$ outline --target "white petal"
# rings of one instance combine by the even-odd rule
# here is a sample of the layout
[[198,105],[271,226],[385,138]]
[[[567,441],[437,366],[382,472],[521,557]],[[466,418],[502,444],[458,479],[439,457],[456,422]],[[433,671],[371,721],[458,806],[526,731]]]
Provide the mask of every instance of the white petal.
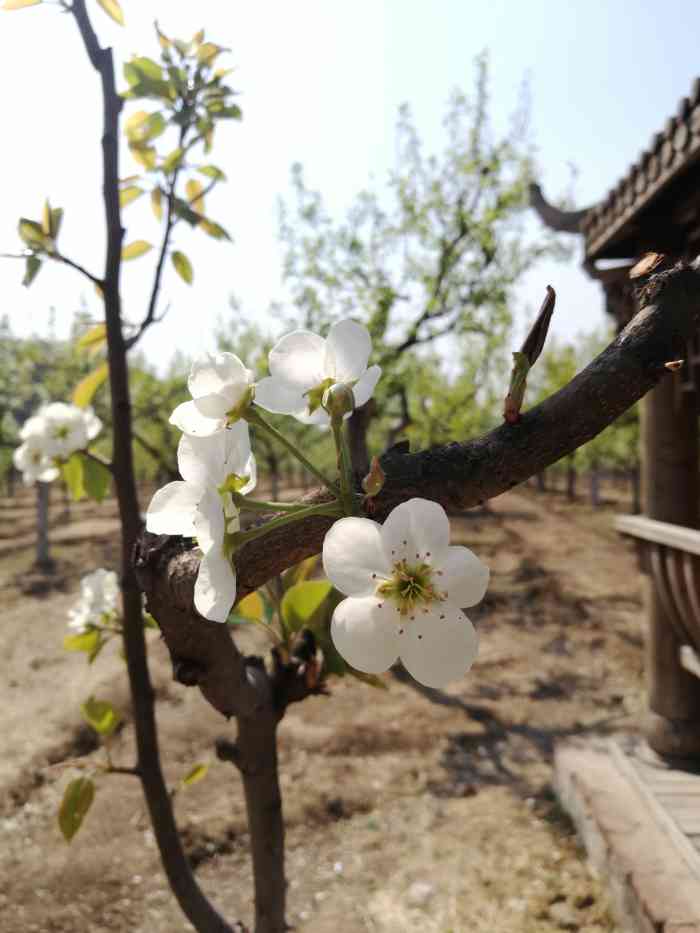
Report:
[[57,479],[60,474],[59,469],[51,463],[43,466],[37,477],[38,481],[47,483]]
[[256,384],[255,395],[255,402],[268,411],[276,413],[298,416],[307,410],[307,402],[302,393],[304,389],[293,386],[273,376],[264,378]]
[[445,510],[435,502],[419,498],[413,498],[395,507],[382,526],[382,538],[385,551],[392,562],[404,558],[410,563],[417,560],[426,561],[440,569],[446,557],[449,544],[449,522]]
[[212,488],[207,488],[201,496],[193,521],[196,536],[199,547],[206,553],[212,548],[221,548],[225,529],[225,518],[221,499],[217,491]]
[[490,574],[489,568],[468,548],[460,546],[450,546],[445,560],[438,569],[442,572],[442,576],[437,579],[439,589],[446,594],[447,601],[454,606],[463,607],[474,606],[483,599],[488,585]]
[[233,384],[247,386],[250,374],[239,358],[231,353],[224,352],[214,355],[208,354],[193,363],[188,381],[188,388],[194,399],[212,393],[219,393],[226,385]]
[[[178,468],[184,479],[202,486],[219,486],[231,472],[241,476],[250,476],[255,470],[255,462],[252,457],[248,424],[243,421],[239,421],[230,427],[206,437],[182,435],[178,447]],[[255,481],[244,488],[246,493],[255,486]]]
[[355,406],[359,407],[364,404],[371,398],[377,383],[381,375],[381,368],[377,365],[372,365],[360,378],[353,388],[353,392],[355,399]]
[[323,566],[328,579],[345,595],[356,597],[368,596],[373,593],[382,579],[387,579],[391,574],[391,568],[382,546],[381,526],[375,522],[365,518],[353,517],[344,517],[335,522],[325,537],[323,545]]
[[220,548],[215,547],[202,557],[194,590],[194,603],[197,611],[207,619],[218,622],[225,622],[235,601],[236,589],[236,575],[231,563],[224,556]]
[[181,535],[189,537],[195,536],[194,518],[203,494],[201,487],[185,482],[175,481],[158,490],[154,495],[148,507],[146,515],[146,527],[148,531],[157,534]]
[[365,371],[371,351],[371,339],[368,331],[364,326],[350,319],[346,319],[335,324],[331,327],[326,340],[326,375],[334,377],[338,382],[350,382],[359,379]]
[[399,615],[390,601],[380,602],[373,596],[362,598],[349,598],[342,601],[335,609],[331,625],[331,637],[336,648],[343,658],[354,668],[369,673],[379,673],[387,670],[398,657],[399,640],[397,620]]
[[400,658],[406,669],[418,682],[430,687],[441,687],[448,683],[462,678],[472,665],[478,653],[478,635],[471,622],[460,610],[445,604],[436,604],[426,612],[418,611],[413,620],[406,619],[399,645]]
[[282,337],[269,353],[269,367],[271,376],[288,384],[290,389],[295,387],[302,392],[320,383],[329,374],[325,372],[324,367],[326,342],[320,337],[307,331],[298,330]]
[[228,399],[224,393],[219,394],[212,393],[207,395],[201,396],[193,400],[193,404],[201,415],[207,418],[216,419],[224,419],[227,413],[233,406],[228,403]]
[[179,404],[170,416],[169,422],[185,433],[195,436],[209,436],[225,428],[223,420],[209,418],[202,415],[193,400]]

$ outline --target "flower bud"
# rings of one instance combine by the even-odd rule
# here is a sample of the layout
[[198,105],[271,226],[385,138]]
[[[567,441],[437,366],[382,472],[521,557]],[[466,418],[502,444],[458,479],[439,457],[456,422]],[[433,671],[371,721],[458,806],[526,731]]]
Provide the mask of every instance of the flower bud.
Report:
[[376,496],[382,489],[386,480],[386,476],[381,466],[378,458],[375,455],[372,459],[369,472],[362,481],[362,487],[365,493],[370,497]]
[[324,394],[322,402],[322,406],[332,419],[339,419],[353,412],[355,408],[355,399],[351,386],[344,383],[335,383],[328,388]]

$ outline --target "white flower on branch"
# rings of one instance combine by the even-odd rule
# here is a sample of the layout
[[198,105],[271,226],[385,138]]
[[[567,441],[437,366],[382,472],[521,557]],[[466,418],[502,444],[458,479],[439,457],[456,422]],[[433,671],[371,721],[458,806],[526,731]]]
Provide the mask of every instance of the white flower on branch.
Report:
[[271,412],[291,415],[304,423],[327,425],[330,418],[322,405],[324,394],[334,384],[341,383],[350,387],[354,396],[355,407],[359,407],[369,400],[381,374],[381,368],[376,365],[367,367],[371,349],[371,338],[366,328],[352,320],[346,319],[333,325],[325,339],[307,331],[298,330],[282,337],[269,354],[270,376],[262,379],[256,386],[255,402]]
[[51,482],[60,475],[55,460],[66,460],[75,452],[86,448],[101,430],[102,424],[91,408],[82,409],[77,406],[61,402],[54,402],[41,407],[36,414],[27,419],[20,430],[19,435],[23,443],[14,451],[13,460],[15,467],[22,472],[24,484],[31,485],[36,482]]
[[106,618],[110,618],[116,613],[119,590],[117,575],[114,571],[99,568],[81,578],[80,585],[81,592],[79,600],[73,608],[69,610],[69,617],[68,628],[80,635],[92,627],[98,627]]
[[21,472],[24,484],[29,486],[37,482],[51,482],[59,476],[59,471],[52,458],[46,454],[44,439],[42,435],[29,435],[25,440],[13,453],[13,463],[16,469]]
[[172,482],[156,492],[147,510],[146,527],[152,533],[195,537],[203,554],[194,590],[194,605],[201,615],[212,621],[225,622],[235,600],[236,588],[235,568],[227,551],[227,538],[240,529],[239,511],[232,498],[232,490],[244,495],[252,490],[256,483],[256,461],[251,451],[248,424],[238,420],[231,427],[207,437],[182,436],[178,449],[178,467],[183,480]]
[[324,538],[323,565],[329,580],[348,597],[338,605],[333,614],[331,633],[335,647],[350,665],[367,673],[383,673],[399,658],[410,674],[420,683],[436,688],[463,676],[476,658],[478,647],[477,632],[461,608],[477,604],[485,595],[490,570],[467,548],[449,545],[449,521],[444,509],[436,503],[416,497],[396,507],[382,526],[366,518],[346,517],[336,522]]
[[211,436],[237,420],[252,398],[253,375],[235,354],[224,352],[215,355],[208,354],[193,363],[188,380],[188,386],[193,401],[181,403],[172,413],[169,421],[186,434],[199,437]]

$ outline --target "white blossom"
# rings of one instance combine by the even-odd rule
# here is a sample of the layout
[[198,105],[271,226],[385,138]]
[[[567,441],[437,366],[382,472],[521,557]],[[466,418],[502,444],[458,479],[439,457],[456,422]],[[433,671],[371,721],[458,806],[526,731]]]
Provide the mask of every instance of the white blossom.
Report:
[[69,610],[69,617],[68,628],[79,634],[94,626],[99,626],[106,616],[111,616],[116,612],[119,590],[117,575],[114,571],[99,568],[81,578],[80,586],[81,590],[80,597],[74,607]]
[[147,510],[146,526],[148,531],[157,534],[176,534],[196,538],[203,555],[199,568],[194,594],[195,607],[202,616],[213,621],[225,622],[235,600],[236,586],[235,568],[225,550],[225,536],[239,530],[239,512],[224,484],[232,477],[239,485],[238,492],[245,495],[256,485],[256,462],[251,452],[248,425],[243,421],[237,421],[227,429],[206,437],[182,436],[178,449],[178,466],[183,480],[172,482],[156,492]]
[[238,357],[231,353],[223,352],[216,355],[207,354],[193,363],[188,380],[188,387],[193,400],[178,405],[170,417],[170,422],[186,434],[201,437],[210,436],[224,429],[228,423],[235,421],[240,415],[240,411],[252,398],[253,373],[247,369]]
[[88,445],[100,432],[102,423],[91,408],[81,408],[75,405],[61,402],[54,402],[42,407],[35,417],[43,421],[43,431],[47,455],[63,459],[69,458],[75,451],[85,449]]
[[323,549],[323,566],[330,581],[347,596],[335,609],[330,630],[335,647],[351,666],[371,674],[386,671],[399,657],[410,674],[419,682],[436,688],[464,675],[478,654],[478,633],[461,609],[477,604],[485,594],[490,570],[467,548],[449,545],[449,521],[443,508],[436,503],[416,497],[394,508],[382,526],[366,518],[346,517],[336,522],[325,537]]
[[16,469],[22,473],[22,478],[25,485],[32,485],[36,482],[51,482],[59,476],[59,471],[52,458],[47,455],[43,437],[38,435],[29,435],[23,443],[13,453],[13,463]]
[[281,338],[269,354],[270,376],[262,379],[256,386],[255,401],[268,411],[292,415],[303,423],[328,424],[329,418],[321,403],[326,390],[339,382],[352,388],[356,408],[369,400],[381,374],[381,368],[376,365],[367,367],[371,349],[371,338],[366,328],[352,320],[346,319],[332,325],[326,339],[307,331],[297,330]]

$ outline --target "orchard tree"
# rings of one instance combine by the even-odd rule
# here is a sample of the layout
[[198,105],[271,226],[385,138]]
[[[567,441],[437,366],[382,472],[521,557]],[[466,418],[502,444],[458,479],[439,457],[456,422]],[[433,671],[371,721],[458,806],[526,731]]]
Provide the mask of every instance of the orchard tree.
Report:
[[[220,740],[217,753],[240,769],[248,811],[255,887],[256,933],[285,931],[284,828],[277,763],[276,729],[290,704],[327,690],[328,675],[354,671],[369,680],[398,660],[420,681],[434,687],[464,674],[477,653],[474,628],[461,610],[482,598],[489,572],[470,550],[450,547],[446,508],[469,508],[507,490],[593,438],[663,377],[675,345],[695,331],[700,313],[700,272],[682,264],[645,282],[644,314],[568,385],[525,414],[511,402],[506,423],[471,441],[458,440],[412,454],[396,446],[374,461],[362,484],[351,463],[345,419],[377,393],[381,367],[370,358],[385,359],[390,378],[394,348],[430,342],[450,318],[439,268],[431,266],[434,298],[413,320],[418,326],[397,339],[388,324],[400,293],[391,289],[384,306],[357,304],[374,333],[341,312],[331,327],[287,334],[268,353],[269,376],[260,377],[231,352],[194,360],[187,385],[193,398],[177,404],[169,420],[182,434],[178,446],[179,479],[157,491],[146,512],[150,533],[142,531],[136,492],[127,352],[158,316],[159,286],[168,254],[177,272],[187,278],[190,266],[171,252],[170,235],[181,219],[217,236],[222,230],[203,214],[196,172],[218,182],[221,172],[198,162],[199,146],[208,147],[218,119],[239,116],[214,62],[221,50],[200,33],[187,43],[160,34],[161,62],[136,56],[126,66],[127,98],[155,100],[156,110],[126,124],[129,141],[144,160],[143,178],[120,181],[118,138],[123,98],[117,93],[112,51],[100,46],[84,0],[59,3],[74,19],[103,91],[103,188],[107,242],[104,272],[93,274],[57,248],[60,218],[48,205],[41,221],[23,221],[19,231],[26,245],[27,274],[44,261],[61,261],[92,280],[103,293],[113,448],[111,468],[122,524],[121,623],[134,711],[137,757],[134,766],[106,763],[105,768],[141,780],[165,872],[180,906],[197,930],[218,933],[243,927],[223,919],[198,887],[182,848],[160,765],[151,683],[146,661],[142,591],[170,652],[177,681],[198,688],[214,709],[237,722],[237,741]],[[140,322],[130,327],[121,317],[120,263],[146,251],[141,240],[124,246],[119,192],[132,185],[165,208],[154,286]],[[255,500],[255,459],[251,449],[250,427],[271,437],[315,477],[320,487],[296,504]],[[267,412],[330,429],[335,451],[332,473],[317,465],[313,444],[303,449],[269,421]],[[269,660],[240,654],[229,625],[245,606],[275,642]],[[60,816],[66,836],[75,832],[93,799],[95,785],[84,777],[69,785]],[[84,597],[111,619],[113,585],[102,575],[87,582]],[[107,736],[115,721],[113,710],[94,704],[85,712],[97,731]],[[268,582],[284,573],[287,589],[277,605],[263,594]],[[322,552],[328,581],[308,581],[309,559]],[[519,379],[540,352],[543,337],[520,353]],[[178,135],[177,145],[162,154],[154,140],[169,127]],[[97,0],[110,15],[122,20],[117,0]],[[469,227],[471,208],[478,217],[480,197],[460,208]],[[415,276],[404,284],[425,290],[417,254]],[[4,0],[7,9],[38,4],[39,0]],[[93,625],[86,607],[77,609],[77,623]],[[372,282],[375,269],[370,254],[360,254]],[[90,450],[74,450],[84,468]],[[488,266],[479,273],[489,289]],[[385,334],[388,351],[376,339]]]

